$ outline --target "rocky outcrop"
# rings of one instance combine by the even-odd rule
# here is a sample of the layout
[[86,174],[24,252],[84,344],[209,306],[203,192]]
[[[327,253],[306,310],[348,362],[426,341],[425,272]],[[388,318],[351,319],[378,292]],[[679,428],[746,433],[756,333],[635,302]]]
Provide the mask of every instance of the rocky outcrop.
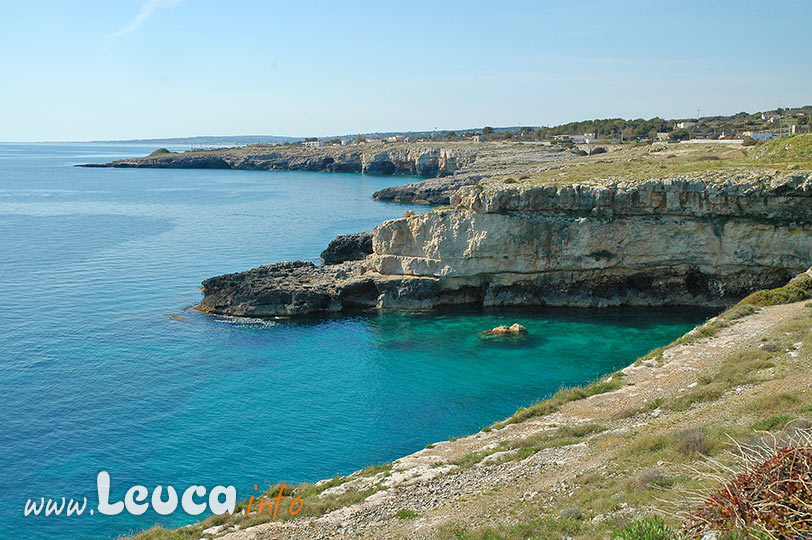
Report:
[[412,310],[427,310],[439,305],[472,304],[474,299],[460,296],[459,292],[442,286],[441,280],[430,277],[414,277],[382,276],[370,270],[363,261],[346,262],[333,265],[317,266],[310,262],[296,261],[263,266],[244,272],[214,277],[203,282],[204,298],[197,309],[207,313],[236,316],[260,317],[291,316],[319,313],[326,313],[373,308],[392,308]]
[[295,261],[263,266],[244,272],[214,277],[203,282],[205,296],[198,309],[211,313],[258,317],[298,315],[315,312],[333,312],[352,307],[373,307],[368,299],[371,295],[372,280],[364,276],[365,269],[357,264],[347,263],[318,267],[309,262]]
[[479,188],[462,187],[453,198],[454,209],[427,212],[410,219],[388,221],[376,229],[371,267],[381,275],[430,276],[480,289],[483,306],[566,305],[590,306],[672,304],[722,306],[757,289],[777,286],[812,264],[812,179],[805,173],[772,176],[744,183],[711,184],[698,180],[662,180],[631,184]]
[[104,164],[89,164],[83,166],[92,167],[149,168],[184,168],[266,170],[286,170],[361,173],[383,175],[408,175],[426,177],[441,177],[449,175],[476,159],[476,151],[469,146],[447,148],[435,145],[385,145],[378,144],[349,147],[333,146],[311,148],[298,146],[278,147],[252,147],[206,150],[194,150],[178,153],[164,152],[143,157],[118,160]]
[[583,306],[662,305],[725,306],[755,290],[775,287],[812,265],[812,180],[808,173],[790,173],[735,183],[718,184],[694,179],[668,179],[638,183],[553,186],[480,185],[461,188],[451,200],[456,206],[384,222],[373,231],[373,253],[365,261],[328,267],[308,267],[305,276],[300,268],[273,266],[205,282],[204,310],[220,313],[266,315],[339,310],[356,307],[430,309],[453,304],[481,306]]
[[374,193],[373,198],[379,200],[389,200],[397,202],[420,203],[446,205],[450,203],[451,199],[458,189],[464,186],[476,185],[483,177],[475,174],[457,174],[441,178],[434,178],[398,186],[388,187]]
[[362,233],[343,235],[336,237],[320,255],[325,264],[335,264],[343,262],[364,259],[373,252],[371,232],[362,232]]
[[431,178],[408,184],[385,188],[373,194],[373,198],[380,200],[390,200],[399,202],[422,203],[445,205],[451,204],[453,195],[462,187],[476,185],[483,181],[496,176],[516,175],[514,179],[547,170],[559,167],[562,163],[572,159],[573,155],[561,148],[530,145],[520,145],[502,146],[486,145],[486,148],[478,148],[476,160],[465,164],[451,175],[440,178]]
[[528,334],[527,328],[517,322],[509,326],[507,325],[500,325],[492,329],[483,331],[480,335],[484,336],[494,336],[498,337],[509,336],[519,336]]

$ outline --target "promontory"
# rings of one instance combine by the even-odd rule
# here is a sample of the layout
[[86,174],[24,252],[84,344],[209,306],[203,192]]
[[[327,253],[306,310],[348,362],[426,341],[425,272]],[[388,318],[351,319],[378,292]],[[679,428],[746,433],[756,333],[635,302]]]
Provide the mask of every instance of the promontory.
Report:
[[215,314],[260,317],[286,316],[371,308],[426,310],[452,305],[479,307],[674,305],[724,307],[756,290],[780,286],[812,265],[812,135],[796,135],[749,148],[738,145],[660,143],[602,148],[602,152],[579,156],[565,148],[523,144],[419,144],[367,145],[362,149],[289,147],[247,148],[169,153],[109,163],[115,167],[216,167],[340,171],[428,176],[422,180],[376,195],[381,198],[446,204],[380,224],[364,239],[367,247],[351,248],[353,258],[331,257],[324,266],[303,262],[277,263],[206,280],[200,310]]

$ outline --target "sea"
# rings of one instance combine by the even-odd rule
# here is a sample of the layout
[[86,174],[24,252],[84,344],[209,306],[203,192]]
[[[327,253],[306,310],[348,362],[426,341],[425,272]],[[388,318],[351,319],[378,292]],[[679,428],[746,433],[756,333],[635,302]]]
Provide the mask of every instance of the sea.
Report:
[[[314,261],[335,235],[365,231],[408,210],[424,212],[428,207],[372,200],[373,191],[415,179],[355,174],[216,170],[79,168],[74,165],[150,154],[156,146],[125,144],[3,144],[0,152],[0,538],[55,539],[109,539],[158,525],[174,527],[200,520],[179,510],[169,515],[88,514],[97,505],[96,482],[100,470],[111,475],[111,500],[121,500],[130,486],[174,486],[179,493],[191,484],[234,486],[240,500],[254,493],[253,485],[310,482],[390,461],[438,441],[470,434],[566,386],[583,384],[625,366],[653,348],[666,344],[711,315],[695,309],[543,309],[531,311],[369,312],[299,319],[252,320],[207,316],[192,309],[202,298],[200,284],[205,278],[284,260]],[[89,500],[82,516],[25,515],[26,501],[40,498]],[[480,331],[515,321],[527,327],[529,335],[525,340],[482,341]]]

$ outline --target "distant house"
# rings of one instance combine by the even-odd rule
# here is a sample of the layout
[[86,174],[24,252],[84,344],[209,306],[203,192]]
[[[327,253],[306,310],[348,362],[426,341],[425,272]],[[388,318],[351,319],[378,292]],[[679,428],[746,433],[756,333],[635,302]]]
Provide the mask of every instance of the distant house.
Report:
[[667,132],[657,132],[656,135],[656,140],[661,141],[668,141],[671,135]]
[[743,136],[751,138],[758,141],[767,141],[778,138],[783,136],[795,134],[797,131],[797,126],[793,124],[793,126],[786,128],[763,131],[747,131],[742,133]]
[[598,141],[596,134],[597,133],[591,132],[580,135],[571,135],[567,136],[573,143],[578,144],[584,144],[597,143]]
[[762,113],[761,116],[761,120],[765,120],[769,123],[775,123],[779,118],[780,120],[780,115],[775,115],[766,113]]
[[698,123],[694,121],[683,121],[676,123],[676,125],[675,125],[677,129],[687,129],[692,127],[696,125]]
[[779,135],[768,131],[762,132],[752,132],[749,136],[755,140],[760,141],[768,141],[779,137]]
[[476,143],[479,143],[481,139],[481,136],[479,135],[476,135],[472,136],[472,141]]
[[318,147],[322,146],[322,145],[321,141],[316,140],[314,141],[305,141],[303,144],[308,147]]

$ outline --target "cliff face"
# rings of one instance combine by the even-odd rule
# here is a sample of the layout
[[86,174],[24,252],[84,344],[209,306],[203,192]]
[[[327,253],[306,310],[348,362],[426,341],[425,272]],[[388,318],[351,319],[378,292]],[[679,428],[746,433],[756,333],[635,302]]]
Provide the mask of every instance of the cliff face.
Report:
[[812,181],[808,172],[801,172],[781,174],[775,172],[744,181],[716,183],[694,178],[659,179],[640,182],[612,182],[581,185],[548,185],[524,187],[507,184],[489,188],[472,186],[462,187],[451,199],[451,204],[484,213],[523,212],[542,213],[562,213],[581,216],[598,216],[603,217],[628,216],[735,217],[788,223],[812,221],[812,209],[809,205],[812,195]]
[[[453,175],[394,190],[386,196],[438,197],[453,184],[457,190],[447,194],[450,207],[383,223],[372,232],[372,254],[362,260],[347,260],[334,268],[274,265],[244,273],[207,280],[201,309],[217,313],[267,316],[341,310],[356,307],[430,309],[445,305],[504,306],[727,305],[756,290],[776,287],[812,265],[812,171],[810,167],[812,136],[801,136],[766,145],[755,157],[743,149],[695,145],[636,145],[575,159],[562,150],[520,144],[441,147],[379,146],[357,155],[339,148],[317,149],[292,148],[284,151],[285,169],[309,165],[338,168],[347,163],[371,172],[455,170]],[[230,161],[229,166],[271,167],[281,163],[242,149],[242,160]],[[795,161],[783,161],[790,152]]]
[[140,158],[118,160],[102,165],[87,165],[94,166],[138,168],[199,168],[265,170],[295,170],[333,172],[346,172],[388,175],[413,175],[427,177],[447,176],[476,159],[476,153],[467,148],[448,149],[434,146],[392,146],[371,145],[349,149],[340,146],[311,148],[303,147],[270,148],[256,147],[192,151],[180,153],[167,153]]
[[678,304],[720,306],[757,289],[777,286],[812,264],[812,180],[803,173],[760,179],[747,183],[715,185],[696,180],[663,180],[632,184],[481,188],[477,186],[462,187],[452,199],[457,207],[386,222],[374,230],[372,268],[381,275],[437,278],[441,289],[465,291],[461,296],[485,306],[538,305],[572,305],[585,306]]
[[372,232],[373,253],[364,260],[323,267],[274,265],[205,281],[202,310],[214,313],[261,316],[288,315],[356,308],[430,309],[446,305],[499,306],[578,306],[661,305],[724,306],[756,290],[778,286],[812,265],[812,175],[802,173],[770,176],[737,183],[714,184],[695,180],[661,180],[637,183],[555,186],[523,186],[496,184],[462,187],[453,198],[457,206],[385,222]]

